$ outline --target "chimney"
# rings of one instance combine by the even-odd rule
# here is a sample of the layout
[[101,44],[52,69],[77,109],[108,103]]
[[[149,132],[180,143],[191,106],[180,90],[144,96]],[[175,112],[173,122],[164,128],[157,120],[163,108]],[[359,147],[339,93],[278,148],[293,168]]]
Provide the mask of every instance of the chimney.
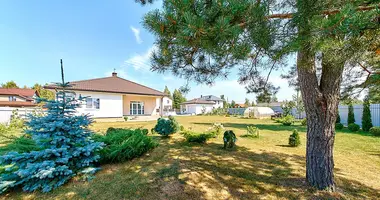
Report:
[[112,77],[117,77],[117,73],[115,72],[113,72],[112,75]]

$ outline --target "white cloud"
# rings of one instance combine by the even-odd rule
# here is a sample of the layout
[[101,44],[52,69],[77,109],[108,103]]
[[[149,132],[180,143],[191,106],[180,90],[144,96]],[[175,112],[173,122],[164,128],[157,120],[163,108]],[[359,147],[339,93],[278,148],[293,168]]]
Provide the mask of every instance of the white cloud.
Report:
[[122,67],[127,67],[127,68],[131,66],[136,70],[146,70],[146,71],[150,69],[150,57],[152,53],[156,48],[156,46],[153,46],[147,50],[144,54],[136,54],[125,61]]
[[130,26],[130,28],[134,34],[135,38],[137,43],[140,44],[143,42],[140,36],[140,29],[136,28],[132,26]]

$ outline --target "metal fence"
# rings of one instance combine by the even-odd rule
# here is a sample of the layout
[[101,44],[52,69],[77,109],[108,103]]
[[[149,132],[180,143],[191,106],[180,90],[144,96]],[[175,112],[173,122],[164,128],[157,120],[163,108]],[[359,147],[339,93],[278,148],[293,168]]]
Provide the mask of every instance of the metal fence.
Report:
[[[372,122],[373,126],[380,126],[380,104],[371,104],[370,107]],[[357,124],[361,126],[362,122],[363,106],[364,105],[354,105],[353,108],[354,108],[355,122]],[[340,105],[339,108],[339,112],[342,124],[347,125],[348,111],[348,106],[346,105]]]
[[[380,126],[380,104],[371,104],[370,107],[371,115],[373,126]],[[354,105],[353,108],[354,108],[355,122],[357,124],[361,126],[362,122],[363,105]],[[348,106],[346,105],[340,105],[339,108],[339,112],[342,124],[347,125],[348,110]],[[227,113],[234,115],[244,115],[244,112],[246,108],[229,108]],[[306,116],[305,112],[300,113],[298,114],[296,109],[294,107],[291,112],[293,113],[291,114],[297,118],[302,119],[306,117]],[[273,110],[278,112],[282,112],[282,109],[279,107],[274,107]]]

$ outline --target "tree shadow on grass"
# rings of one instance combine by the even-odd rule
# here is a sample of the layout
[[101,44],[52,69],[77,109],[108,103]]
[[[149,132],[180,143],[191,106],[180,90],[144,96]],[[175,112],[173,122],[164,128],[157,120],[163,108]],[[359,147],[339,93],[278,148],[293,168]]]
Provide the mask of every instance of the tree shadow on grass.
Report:
[[[176,135],[169,139],[165,139],[155,136],[160,146],[141,157],[124,163],[104,165],[102,171],[90,182],[84,183],[75,180],[61,188],[50,193],[45,194],[37,192],[31,194],[34,199],[281,199],[366,199],[376,199],[380,194],[379,190],[373,189],[357,182],[340,177],[337,178],[338,192],[334,193],[318,192],[306,184],[303,172],[299,173],[299,167],[306,165],[304,156],[295,155],[273,152],[253,152],[244,147],[238,147],[228,150],[223,150],[222,144],[210,143],[202,145],[187,144],[180,135]],[[17,194],[12,194],[9,199],[17,199]],[[30,197],[30,193],[26,194],[18,199]]]
[[[296,129],[302,132],[306,132],[306,128],[305,126],[297,125],[285,126],[281,124],[257,124],[251,123],[253,124],[247,123],[223,123],[223,126],[226,128],[233,128],[246,130],[247,126],[253,126],[258,127],[258,128],[263,130],[278,131],[292,131],[295,129]],[[199,122],[193,124],[199,125],[203,125],[212,126],[212,123],[197,123]]]

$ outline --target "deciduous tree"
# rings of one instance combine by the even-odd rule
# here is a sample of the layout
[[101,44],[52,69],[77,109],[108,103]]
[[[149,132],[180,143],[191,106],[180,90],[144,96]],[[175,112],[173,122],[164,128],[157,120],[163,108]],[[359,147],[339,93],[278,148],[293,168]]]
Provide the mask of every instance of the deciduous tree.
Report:
[[19,87],[16,83],[16,81],[15,83],[12,79],[12,81],[9,81],[0,85],[2,86],[0,87],[5,88],[19,88]]

